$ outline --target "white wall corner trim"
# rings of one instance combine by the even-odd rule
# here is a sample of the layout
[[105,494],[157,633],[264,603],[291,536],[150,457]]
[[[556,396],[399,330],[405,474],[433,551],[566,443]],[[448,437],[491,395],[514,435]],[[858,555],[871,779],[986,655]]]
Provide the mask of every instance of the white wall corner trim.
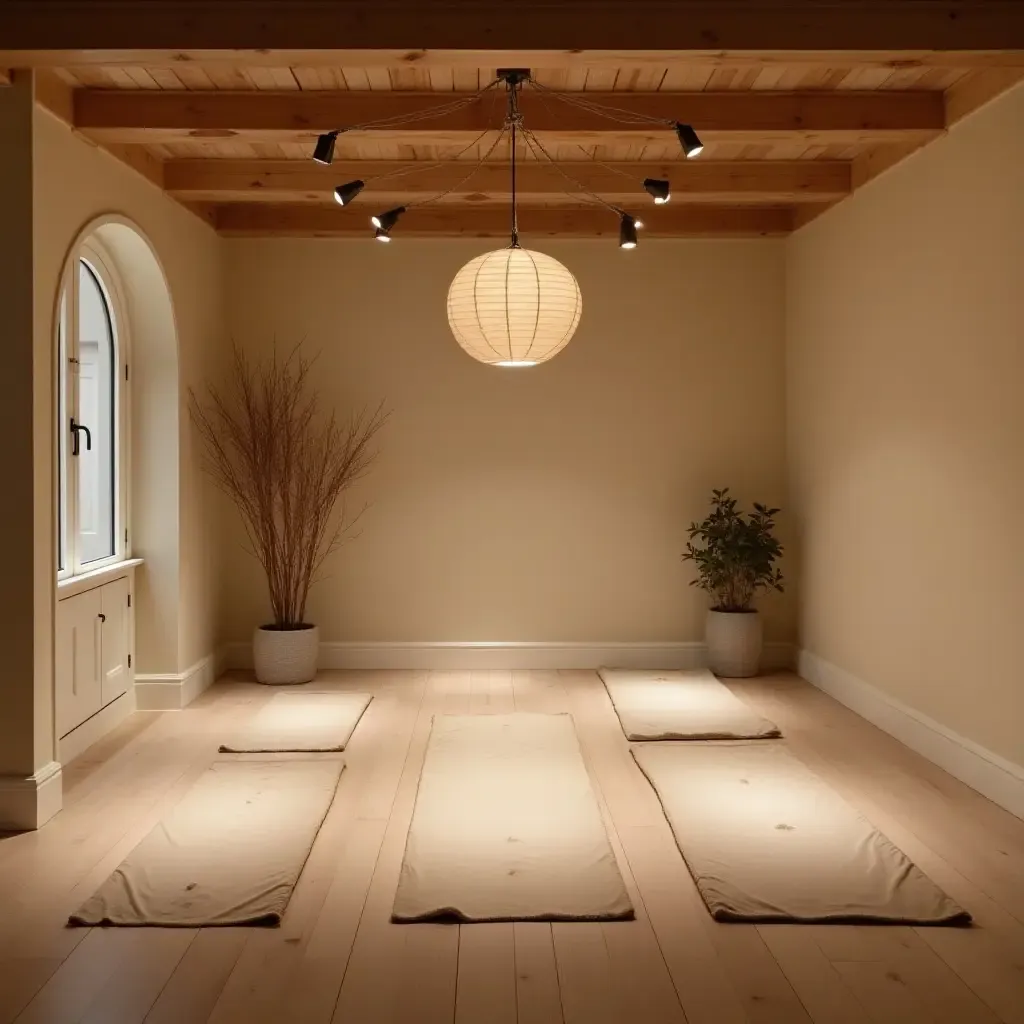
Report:
[[[580,642],[324,642],[319,648],[319,669],[459,670],[480,669],[595,669],[602,666],[642,668],[694,668],[706,665],[705,644],[698,642],[602,643]],[[793,646],[788,643],[766,643],[762,662],[765,670],[789,668],[793,666]],[[223,659],[225,668],[244,670],[252,668],[252,646],[244,641],[225,645]]]
[[0,830],[21,831],[38,829],[62,808],[62,769],[60,763],[53,760],[28,777],[0,776]]
[[800,649],[796,668],[802,677],[849,708],[1003,808],[1024,820],[1024,768],[1007,760],[949,729],[940,723],[887,695],[877,688],[807,650]]
[[135,694],[137,709],[141,711],[168,710],[180,710],[188,705],[213,684],[217,676],[217,657],[211,654],[201,659],[183,673],[173,674],[139,674],[135,676]]

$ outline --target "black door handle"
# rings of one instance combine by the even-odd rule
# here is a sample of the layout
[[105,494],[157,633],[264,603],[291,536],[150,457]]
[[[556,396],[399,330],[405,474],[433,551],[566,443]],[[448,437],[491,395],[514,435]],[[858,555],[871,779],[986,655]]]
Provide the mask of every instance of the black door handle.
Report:
[[79,432],[84,432],[86,436],[86,450],[91,451],[92,444],[91,441],[91,432],[86,426],[77,423],[72,416],[70,423],[70,428],[73,436],[72,447],[72,455],[77,456],[80,454],[79,440]]

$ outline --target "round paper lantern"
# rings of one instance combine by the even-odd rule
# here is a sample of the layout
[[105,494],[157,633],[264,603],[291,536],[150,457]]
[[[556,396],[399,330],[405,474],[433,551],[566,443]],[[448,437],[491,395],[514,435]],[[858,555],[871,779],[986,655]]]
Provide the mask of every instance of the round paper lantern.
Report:
[[447,300],[448,319],[456,340],[469,355],[482,362],[503,367],[532,366],[552,358],[570,341],[580,319],[582,302],[579,286],[569,270],[551,256],[517,247],[511,247],[484,254],[472,260],[459,271],[450,287]]

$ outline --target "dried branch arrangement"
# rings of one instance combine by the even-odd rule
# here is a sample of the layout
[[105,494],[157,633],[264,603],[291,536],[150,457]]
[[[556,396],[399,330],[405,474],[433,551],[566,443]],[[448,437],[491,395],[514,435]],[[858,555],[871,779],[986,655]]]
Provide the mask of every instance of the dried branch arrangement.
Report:
[[365,409],[343,422],[322,411],[310,380],[311,362],[296,348],[284,358],[276,353],[264,363],[253,365],[236,344],[232,379],[224,390],[210,386],[203,402],[190,390],[190,413],[205,446],[206,467],[219,487],[231,497],[240,512],[252,550],[266,572],[275,627],[282,629],[302,628],[309,590],[326,558],[348,535],[361,514],[348,516],[344,498],[346,491],[370,469],[378,453],[372,443],[387,419],[383,404],[371,411]]

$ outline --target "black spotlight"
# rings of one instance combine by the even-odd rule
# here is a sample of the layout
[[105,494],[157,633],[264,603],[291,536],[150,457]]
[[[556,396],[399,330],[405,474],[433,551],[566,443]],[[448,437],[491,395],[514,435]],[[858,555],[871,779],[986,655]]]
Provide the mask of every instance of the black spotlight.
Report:
[[627,249],[632,249],[636,248],[638,239],[637,234],[637,222],[630,214],[622,213],[620,220],[620,238],[619,242],[620,248]]
[[336,140],[339,133],[338,131],[335,131],[319,135],[314,151],[313,160],[324,165],[330,165],[333,161],[334,157]]
[[363,190],[365,183],[361,180],[355,180],[342,185],[337,186],[334,191],[334,195],[337,202],[343,206],[347,205],[354,200],[359,193]]
[[691,125],[676,122],[675,131],[686,157],[691,158],[698,156],[703,150],[703,144]]
[[646,178],[643,183],[643,187],[654,200],[655,203],[660,205],[669,202],[671,195],[670,184],[669,180]]
[[380,214],[371,217],[371,224],[381,232],[388,233],[395,224],[406,209],[403,205]]
[[391,242],[391,238],[389,232],[379,228],[375,232],[375,240],[386,243]]

